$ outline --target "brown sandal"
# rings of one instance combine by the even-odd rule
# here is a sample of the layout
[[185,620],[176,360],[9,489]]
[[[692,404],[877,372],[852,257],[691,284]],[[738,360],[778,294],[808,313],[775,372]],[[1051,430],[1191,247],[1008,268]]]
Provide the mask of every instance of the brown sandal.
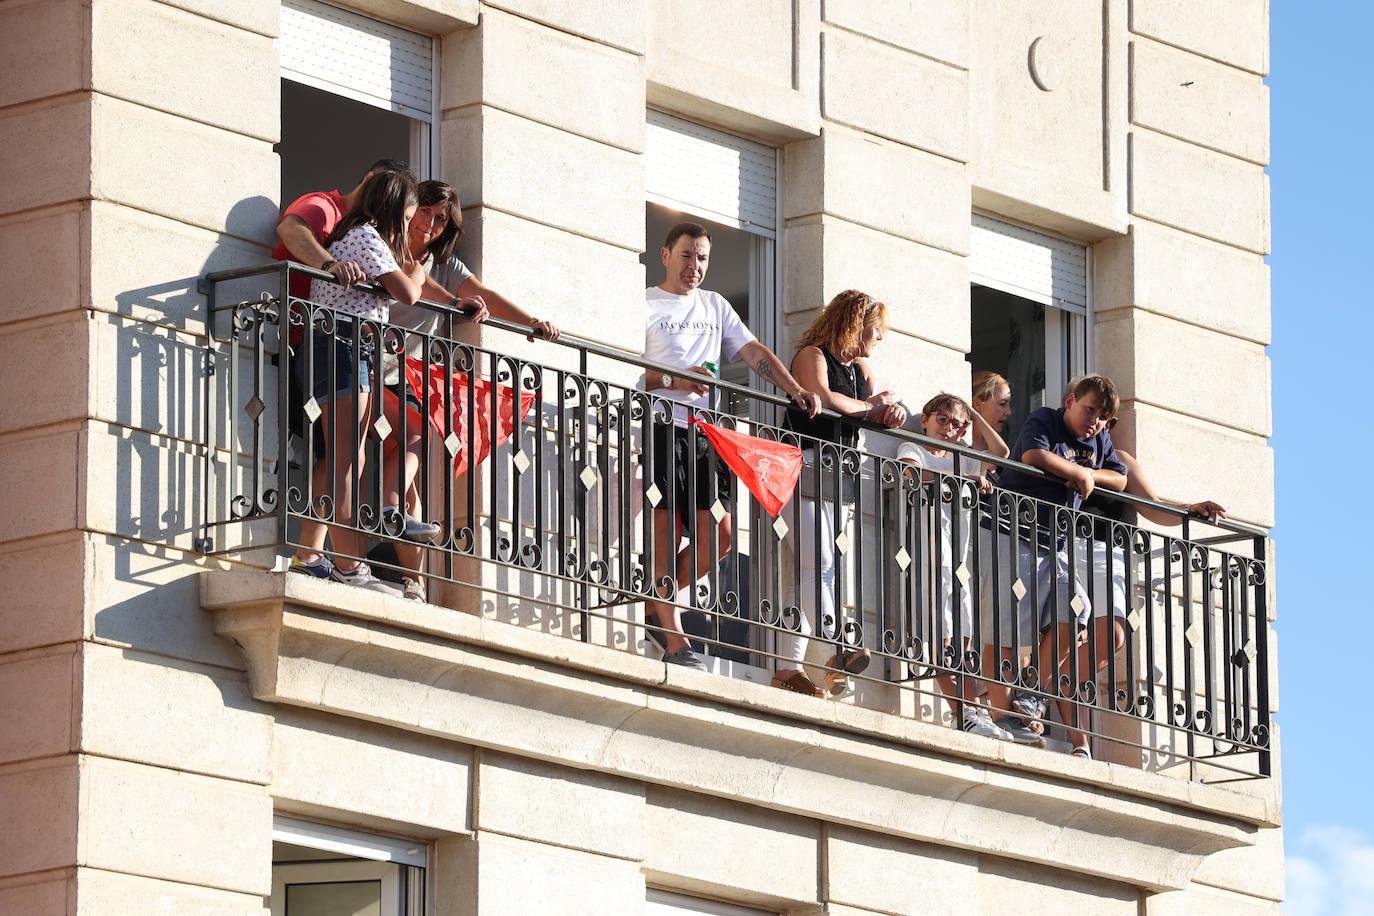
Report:
[[824,678],[832,696],[838,696],[849,690],[848,674],[860,672],[867,668],[871,658],[869,649],[844,649],[839,656],[832,656],[826,664],[827,670]]
[[784,676],[776,675],[771,679],[772,686],[809,696],[818,697],[823,697],[825,693],[800,669],[796,669]]

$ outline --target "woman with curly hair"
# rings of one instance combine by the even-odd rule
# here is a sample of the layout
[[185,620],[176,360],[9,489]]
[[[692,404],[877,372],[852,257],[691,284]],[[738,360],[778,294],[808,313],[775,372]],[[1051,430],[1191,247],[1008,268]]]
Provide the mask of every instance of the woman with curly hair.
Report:
[[[806,494],[814,479],[819,444],[828,441],[849,449],[857,446],[859,425],[827,416],[808,417],[801,410],[789,408],[783,427],[800,434],[804,458],[798,538],[801,583],[817,583],[819,614],[816,601],[797,600],[817,593],[804,585],[802,597],[795,594],[788,577],[786,601],[802,608],[799,633],[782,633],[773,685],[807,695],[825,696],[802,669],[811,634],[819,630],[825,640],[837,640],[840,631],[835,595],[835,537],[847,526],[854,502],[843,485],[837,502],[832,487],[821,486],[821,493]],[[907,414],[892,391],[874,392],[874,375],[868,361],[887,330],[887,306],[861,291],[850,289],[837,294],[803,334],[789,371],[804,389],[819,394],[822,409],[887,427],[901,427]],[[825,682],[833,696],[848,690],[847,674],[861,672],[871,660],[868,649],[840,647],[826,664]]]

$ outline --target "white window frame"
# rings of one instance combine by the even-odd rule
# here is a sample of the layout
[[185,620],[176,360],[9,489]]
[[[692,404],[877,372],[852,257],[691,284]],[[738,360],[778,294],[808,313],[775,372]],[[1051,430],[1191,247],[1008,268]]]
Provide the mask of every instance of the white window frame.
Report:
[[[271,840],[352,857],[346,860],[273,864],[270,916],[285,916],[285,886],[300,883],[344,883],[352,881],[381,881],[382,916],[422,916],[427,912],[423,901],[429,896],[427,883],[430,879],[427,845],[304,820],[284,815],[274,815]],[[423,878],[412,881],[406,867],[422,869]]]

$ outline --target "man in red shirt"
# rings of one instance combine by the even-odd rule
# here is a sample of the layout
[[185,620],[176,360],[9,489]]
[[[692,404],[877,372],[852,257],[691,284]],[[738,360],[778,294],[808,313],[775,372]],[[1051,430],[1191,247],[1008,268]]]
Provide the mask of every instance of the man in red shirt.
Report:
[[[336,262],[322,245],[343,216],[353,207],[364,182],[374,173],[396,171],[410,171],[406,163],[392,159],[382,159],[373,164],[355,188],[343,195],[337,190],[309,193],[300,197],[284,210],[277,226],[278,244],[271,255],[278,260],[293,260],[334,274],[341,284],[347,288],[363,280],[363,273],[359,265],[352,261]],[[303,275],[294,276],[290,292],[294,298],[308,299],[310,278]]]
[[[276,260],[291,260],[332,273],[345,288],[364,280],[364,272],[356,262],[334,260],[323,245],[341,219],[356,203],[363,185],[373,173],[410,172],[406,163],[392,159],[382,159],[371,165],[358,185],[344,195],[337,190],[309,193],[300,197],[284,210],[277,226],[279,243],[272,253]],[[292,558],[291,570],[322,578],[328,577],[330,566],[320,554],[324,550],[325,529],[321,527],[309,543],[302,545],[305,550],[317,556],[313,562],[304,562],[297,556]],[[305,396],[294,374],[289,373],[289,428],[294,435],[303,435],[302,419]],[[311,279],[303,274],[296,274],[291,277],[290,296],[299,299],[309,299]],[[325,455],[323,428],[316,426],[314,436],[314,455]],[[292,337],[293,346],[299,342],[299,337]]]

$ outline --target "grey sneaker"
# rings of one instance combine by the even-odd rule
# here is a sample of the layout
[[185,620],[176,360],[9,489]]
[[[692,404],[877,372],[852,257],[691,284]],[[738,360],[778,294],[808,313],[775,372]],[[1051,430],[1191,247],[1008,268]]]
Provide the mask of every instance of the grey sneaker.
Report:
[[402,579],[403,586],[402,597],[408,600],[423,602],[427,600],[426,590],[422,582],[418,577],[408,576],[403,576]]
[[1010,734],[993,722],[988,710],[965,705],[961,718],[961,729],[966,732],[977,735],[1003,740],[1011,740]]
[[[430,544],[434,543],[442,534],[442,527],[439,523],[423,521],[403,514],[404,526],[398,537],[404,540],[417,543]],[[395,506],[383,507],[383,518],[391,518],[393,513],[399,513],[399,507]]]
[[1010,704],[1012,711],[1027,719],[1042,719],[1046,711],[1046,699],[1038,695],[1021,691],[1016,691]]
[[1033,730],[1021,719],[1015,716],[1007,715],[997,719],[994,724],[1006,733],[1009,740],[1022,745],[1042,748],[1046,745],[1044,737]]
[[707,667],[700,657],[688,646],[684,646],[674,653],[665,653],[663,660],[666,664],[677,665],[697,670],[706,671]]
[[334,565],[330,572],[330,580],[393,596],[397,596],[397,588],[375,577],[366,563],[360,562],[354,569],[345,571]]

